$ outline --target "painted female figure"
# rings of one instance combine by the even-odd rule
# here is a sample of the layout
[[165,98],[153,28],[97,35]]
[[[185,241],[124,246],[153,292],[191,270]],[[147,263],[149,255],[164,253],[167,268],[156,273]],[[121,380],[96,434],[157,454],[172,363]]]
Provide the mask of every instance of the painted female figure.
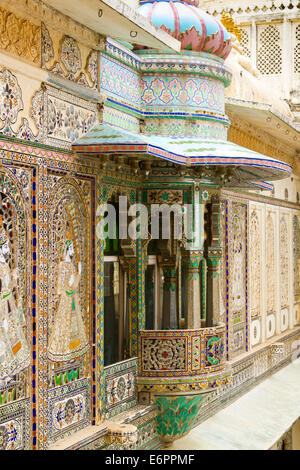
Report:
[[25,336],[23,328],[24,324],[24,316],[21,307],[18,307],[13,294],[13,290],[17,285],[19,274],[17,269],[11,270],[7,262],[10,252],[9,241],[2,222],[2,218],[0,216],[0,381],[9,381],[9,378],[19,373],[30,365],[30,351]]
[[57,362],[70,361],[82,355],[88,351],[89,346],[81,313],[78,290],[81,276],[81,263],[78,263],[78,273],[72,261],[74,254],[74,249],[70,234],[68,234],[63,248],[64,261],[60,262],[58,269],[58,282],[57,293],[60,297],[54,323],[53,329],[49,340],[48,357],[50,361]]

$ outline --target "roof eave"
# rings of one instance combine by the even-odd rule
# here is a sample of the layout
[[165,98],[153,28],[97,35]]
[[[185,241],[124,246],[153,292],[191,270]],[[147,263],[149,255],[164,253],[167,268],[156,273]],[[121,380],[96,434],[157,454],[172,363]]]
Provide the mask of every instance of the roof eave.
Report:
[[44,0],[45,3],[94,31],[102,35],[111,37],[131,43],[132,42],[150,47],[159,50],[180,52],[181,43],[170,35],[153,24],[127,4],[120,0],[85,0],[84,9],[81,0]]

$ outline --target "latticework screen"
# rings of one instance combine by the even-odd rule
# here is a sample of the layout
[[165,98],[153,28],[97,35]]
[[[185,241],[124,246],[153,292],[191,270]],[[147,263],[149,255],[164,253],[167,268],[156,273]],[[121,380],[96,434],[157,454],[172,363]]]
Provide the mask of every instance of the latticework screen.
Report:
[[281,33],[281,25],[272,25],[270,24],[266,26],[264,25],[259,25],[257,31],[257,67],[261,74],[268,75],[280,74],[282,71],[282,56]]

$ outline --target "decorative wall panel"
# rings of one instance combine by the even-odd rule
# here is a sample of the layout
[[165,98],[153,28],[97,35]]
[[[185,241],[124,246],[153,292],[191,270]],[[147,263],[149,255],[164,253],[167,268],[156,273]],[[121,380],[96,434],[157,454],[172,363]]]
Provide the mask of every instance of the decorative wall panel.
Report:
[[57,76],[72,81],[87,88],[98,89],[99,63],[99,52],[89,48],[84,45],[79,43],[72,37],[64,35],[53,30],[42,23],[42,67]]
[[0,49],[7,51],[23,59],[39,64],[41,57],[41,27],[3,8],[0,8]]
[[[55,173],[49,176],[50,202],[49,247],[51,263],[51,269],[49,273],[49,282],[52,294],[50,301],[49,328],[50,335],[51,357],[58,362],[61,354],[63,360],[70,360],[80,356],[88,351],[88,344],[91,307],[90,305],[91,279],[89,268],[90,239],[89,234],[89,210],[91,190],[91,181],[86,181],[80,186],[75,179],[67,178],[60,178]],[[78,332],[73,331],[74,337],[72,342],[80,342],[79,346],[72,345],[72,352],[64,341],[68,338],[71,322],[78,321]],[[70,279],[73,275],[78,282],[74,282],[74,295],[70,292],[66,295],[64,291],[64,285],[72,286]],[[67,250],[70,245],[75,253],[66,260]],[[72,301],[76,312],[74,318],[68,317],[72,309]],[[55,346],[60,350],[55,353]]]
[[247,224],[247,205],[241,202],[236,201],[232,201],[230,205],[229,222],[229,250],[228,254],[229,262],[229,322],[231,342],[230,347],[233,355],[246,349],[247,341],[247,330],[248,326],[247,307],[247,242],[248,235]]
[[281,303],[281,308],[287,307],[289,300],[289,255],[288,232],[288,221],[286,216],[282,215],[280,218],[280,281]]
[[130,104],[134,106],[140,106],[140,85],[139,74],[128,67],[113,59],[101,54],[100,59],[100,90],[109,96],[113,97]]
[[274,213],[269,211],[266,218],[266,308],[267,312],[266,321],[266,338],[270,338],[275,334],[276,330],[276,319],[275,315],[276,307],[276,280],[277,272],[275,264],[275,238]]
[[165,111],[169,109],[168,106],[172,106],[172,112],[179,110],[186,111],[187,109],[196,108],[222,114],[224,111],[224,86],[222,82],[208,77],[202,78],[178,74],[178,75],[173,74],[170,76],[143,75],[141,82],[141,87],[142,91],[141,98],[141,102],[146,106],[149,111],[157,111],[161,112],[163,107]]
[[48,395],[48,440],[50,444],[65,436],[69,435],[77,431],[90,424],[90,382],[87,378],[61,387],[60,387],[49,390]]
[[300,298],[300,230],[299,217],[296,215],[294,215],[293,220],[293,250],[294,272],[294,300],[295,302],[299,302]]
[[39,140],[48,145],[64,148],[69,148],[71,143],[75,141],[89,130],[96,124],[97,118],[97,107],[96,103],[85,100],[48,85],[44,85],[33,97],[31,114],[39,131]]
[[219,273],[220,271],[219,280],[220,302],[220,321],[226,323],[226,293],[227,289],[226,282],[226,202],[221,200],[220,213],[220,245],[222,252],[222,254],[219,265]]
[[[30,420],[30,410],[28,410],[29,385],[28,374],[31,361],[31,323],[30,319],[31,311],[31,298],[29,294],[32,280],[32,273],[30,263],[30,206],[33,185],[35,184],[34,172],[30,165],[22,166],[17,163],[10,165],[10,169],[0,166],[0,224],[1,290],[3,298],[0,316],[1,323],[0,352],[0,419],[8,433],[2,428],[8,448],[29,448]],[[7,163],[5,151],[1,151],[2,164]],[[19,433],[19,437],[14,440],[11,434]],[[9,377],[10,383],[5,382]]]
[[254,209],[250,212],[249,232],[249,265],[250,287],[249,291],[250,295],[250,308],[251,318],[255,317],[260,315],[261,305],[261,255],[260,222],[260,213]]
[[104,371],[105,405],[105,415],[107,419],[135,406],[137,403],[137,389],[136,385],[137,367],[137,359],[135,358],[105,368]]
[[[74,162],[74,156],[67,153],[60,154],[55,151],[24,143],[14,142],[13,147],[8,139],[0,139],[1,150],[0,189],[1,241],[7,240],[10,254],[6,261],[12,277],[18,281],[6,301],[10,308],[10,320],[16,328],[10,328],[4,343],[0,337],[1,347],[13,340],[14,369],[7,372],[14,375],[8,385],[0,384],[0,418],[7,428],[7,423],[13,423],[19,436],[15,444],[18,448],[43,448],[47,446],[47,439],[59,440],[65,435],[94,422],[96,417],[96,390],[93,386],[97,367],[101,368],[101,357],[96,360],[95,347],[96,327],[102,335],[96,292],[95,244],[96,184],[97,168],[86,160]],[[67,323],[71,319],[69,331],[65,336],[75,360],[71,362],[64,348],[62,358],[49,348],[48,337],[54,331],[67,330]],[[73,250],[68,255],[72,260],[67,262],[74,267],[74,273],[65,277],[60,269],[64,249]],[[14,413],[26,401],[26,419],[19,419]],[[62,324],[54,323],[59,311],[65,313]],[[80,343],[83,337],[78,332],[84,324],[85,335],[82,348]],[[30,352],[20,357],[27,343]],[[71,171],[75,173],[73,177],[67,176]],[[0,361],[0,368],[6,365]],[[60,418],[55,422],[54,416]]]
[[0,408],[0,450],[21,450],[30,449],[30,400],[26,399],[1,407]]

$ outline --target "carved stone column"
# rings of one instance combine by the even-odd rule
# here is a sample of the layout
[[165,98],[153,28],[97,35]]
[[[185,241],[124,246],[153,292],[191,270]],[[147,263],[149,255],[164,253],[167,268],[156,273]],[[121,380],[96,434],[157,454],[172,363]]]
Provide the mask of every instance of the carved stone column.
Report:
[[163,270],[164,281],[163,290],[163,310],[162,329],[178,329],[178,290],[177,279],[176,258],[174,257],[167,258],[169,259],[160,258],[160,264]]
[[185,327],[188,329],[196,329],[201,328],[201,306],[200,265],[203,255],[203,251],[191,251],[184,254],[185,278],[186,285],[184,294],[185,296],[186,316],[185,321]]

